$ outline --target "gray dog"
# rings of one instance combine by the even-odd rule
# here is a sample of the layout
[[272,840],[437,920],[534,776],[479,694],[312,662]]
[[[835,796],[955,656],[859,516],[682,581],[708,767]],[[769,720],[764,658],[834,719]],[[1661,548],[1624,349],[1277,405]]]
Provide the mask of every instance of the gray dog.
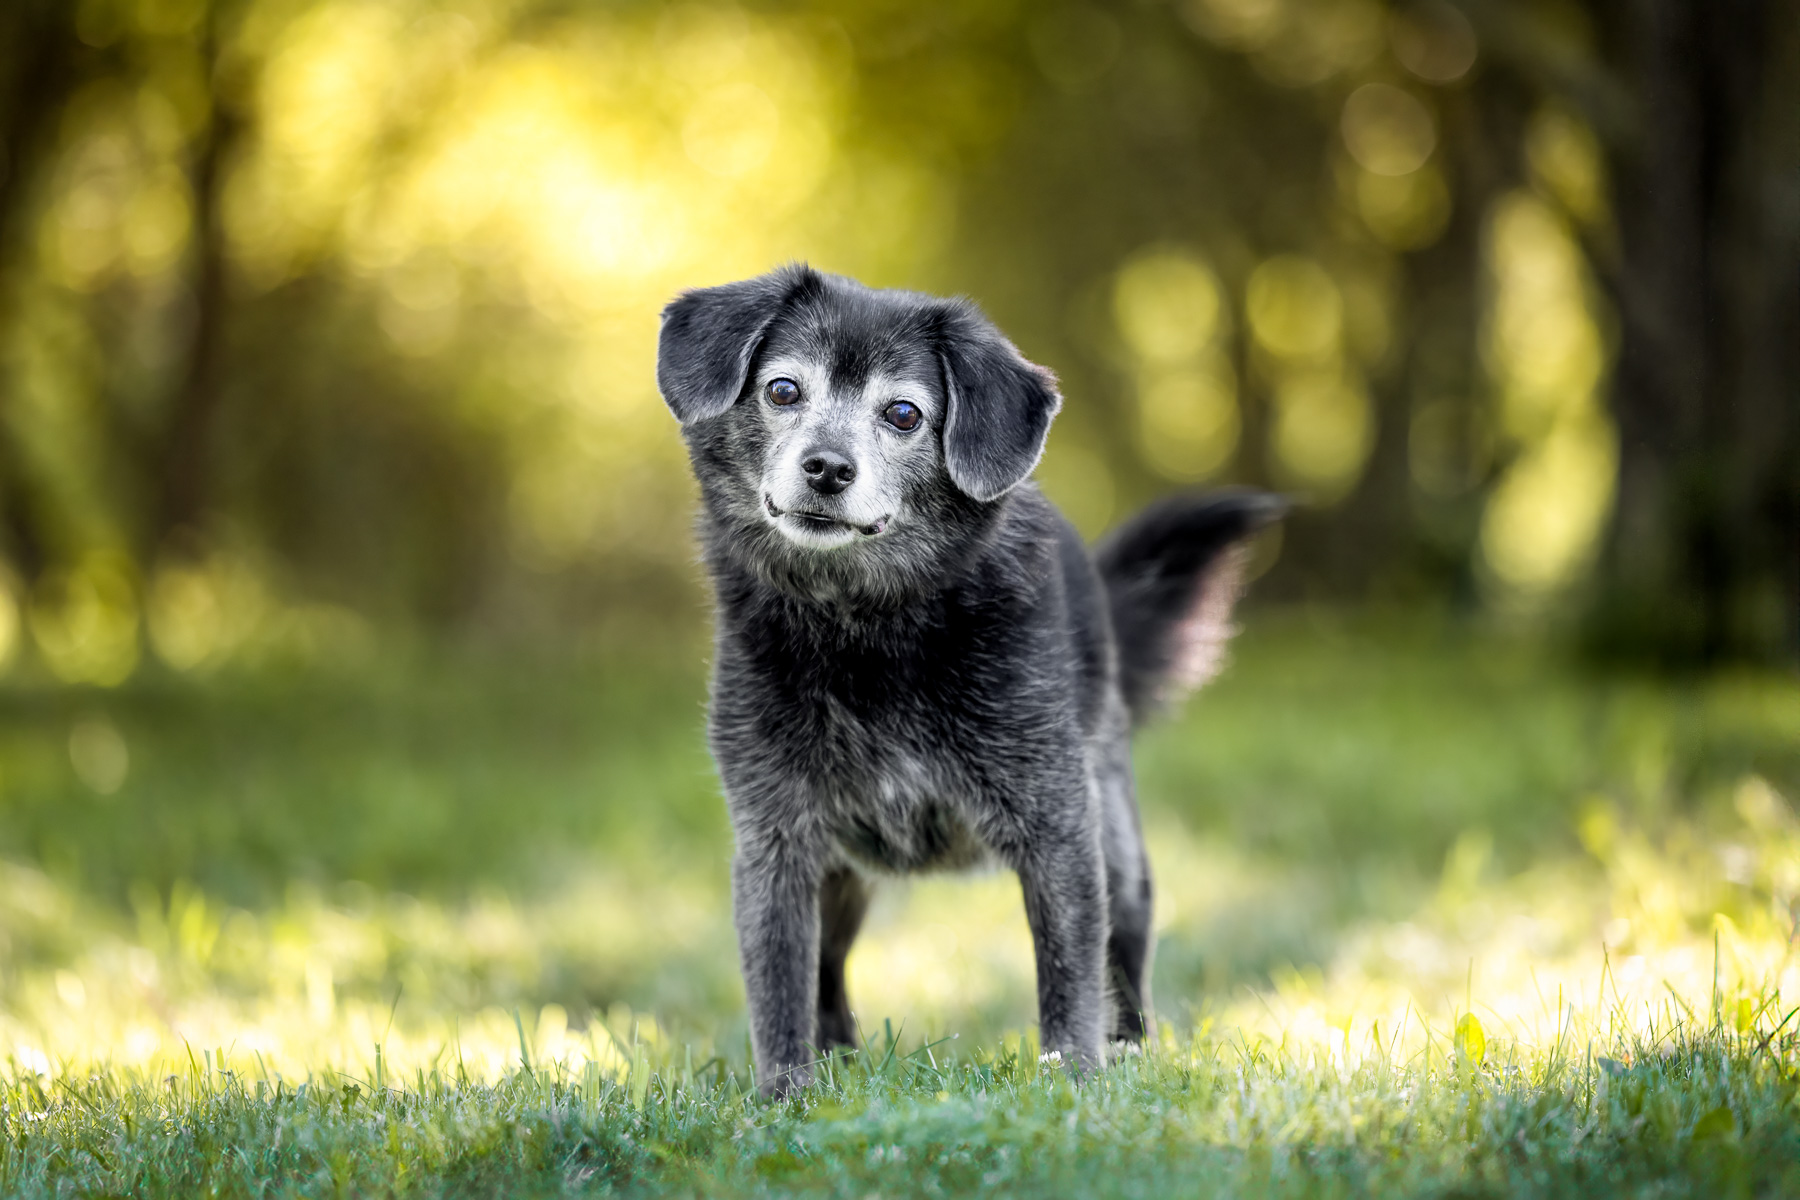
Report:
[[704,499],[700,530],[718,601],[710,733],[736,837],[732,887],[757,1074],[763,1092],[778,1096],[809,1082],[814,1054],[857,1044],[843,966],[868,904],[870,875],[966,867],[997,860],[1018,872],[1036,953],[1041,1047],[1081,1070],[1101,1063],[1106,1037],[1137,1041],[1147,1029],[1151,946],[1151,886],[1134,800],[1128,740],[1133,725],[1217,671],[1240,578],[1243,539],[1279,515],[1277,498],[1243,491],[1168,500],[1133,519],[1091,556],[1068,523],[1029,482],[1060,400],[1052,374],[1026,360],[970,303],[890,290],[792,265],[756,279],[684,293],[664,310],[657,373],[661,393],[681,424]]

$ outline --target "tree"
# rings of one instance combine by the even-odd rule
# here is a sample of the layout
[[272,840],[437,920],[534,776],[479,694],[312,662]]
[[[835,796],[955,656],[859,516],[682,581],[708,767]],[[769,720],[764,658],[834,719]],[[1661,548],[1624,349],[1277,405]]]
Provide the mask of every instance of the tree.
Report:
[[1611,395],[1622,435],[1618,508],[1603,564],[1592,630],[1596,643],[1611,650],[1693,660],[1800,654],[1800,192],[1800,5],[1782,0],[1635,0],[1593,6],[1610,86],[1583,96],[1604,134],[1613,173],[1619,247],[1607,273],[1621,322],[1619,363]]

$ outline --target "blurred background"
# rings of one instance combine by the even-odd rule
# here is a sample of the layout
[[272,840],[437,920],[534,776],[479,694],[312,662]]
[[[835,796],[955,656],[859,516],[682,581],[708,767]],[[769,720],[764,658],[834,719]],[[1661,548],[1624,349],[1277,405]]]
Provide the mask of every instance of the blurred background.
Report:
[[[558,0],[11,0],[0,13],[0,1025],[20,1055],[149,1058],[186,1038],[290,1048],[292,1062],[363,1053],[384,1019],[432,1046],[455,1013],[537,1013],[541,1030],[645,1026],[652,1009],[726,1045],[742,1026],[723,888],[729,836],[701,740],[707,601],[690,531],[695,489],[652,376],[658,310],[675,293],[801,260],[872,283],[973,296],[1067,394],[1039,480],[1090,538],[1165,490],[1235,482],[1283,489],[1301,506],[1263,550],[1238,666],[1144,749],[1145,802],[1166,870],[1164,1015],[1293,979],[1369,978],[1378,929],[1447,929],[1437,950],[1376,955],[1399,986],[1455,977],[1502,926],[1462,920],[1504,885],[1559,914],[1526,959],[1617,933],[1684,945],[1718,912],[1783,939],[1800,873],[1785,802],[1800,774],[1800,9],[1793,1],[1269,0],[688,5]],[[1010,882],[904,891],[852,968],[869,1006],[1003,1030],[1030,1021],[1029,955]]]

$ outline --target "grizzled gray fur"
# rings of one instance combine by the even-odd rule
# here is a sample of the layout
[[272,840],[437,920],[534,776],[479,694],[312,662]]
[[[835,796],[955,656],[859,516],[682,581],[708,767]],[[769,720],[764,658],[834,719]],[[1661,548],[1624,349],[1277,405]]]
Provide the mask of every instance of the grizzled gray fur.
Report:
[[699,526],[718,601],[710,734],[736,837],[732,892],[761,1090],[778,1096],[809,1081],[815,1055],[857,1043],[843,966],[877,876],[1000,862],[1018,873],[1036,953],[1041,1047],[1080,1069],[1101,1064],[1107,1039],[1140,1040],[1148,1024],[1152,891],[1134,800],[1128,740],[1133,725],[1217,669],[1238,584],[1241,542],[1280,512],[1275,498],[1239,491],[1164,501],[1119,530],[1094,554],[1029,480],[1061,401],[1051,373],[1028,362],[970,303],[882,289],[793,265],[755,279],[685,293],[664,310],[657,371],[660,390],[682,426],[704,502]]

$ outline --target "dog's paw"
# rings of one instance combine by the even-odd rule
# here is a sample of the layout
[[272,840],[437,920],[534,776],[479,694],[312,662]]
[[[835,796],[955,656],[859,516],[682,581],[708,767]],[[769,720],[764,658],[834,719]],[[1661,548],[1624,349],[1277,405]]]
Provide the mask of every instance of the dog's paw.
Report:
[[776,1101],[788,1099],[809,1087],[813,1080],[810,1066],[798,1065],[770,1071],[759,1083],[758,1093],[765,1099]]
[[1122,1059],[1135,1056],[1140,1057],[1146,1053],[1144,1044],[1141,1040],[1133,1039],[1118,1038],[1110,1041],[1107,1046],[1107,1058],[1109,1062],[1116,1062]]
[[1038,1059],[1041,1069],[1048,1071],[1059,1071],[1078,1081],[1090,1076],[1096,1071],[1104,1067],[1106,1060],[1103,1053],[1085,1053],[1070,1049],[1053,1049],[1040,1054]]

